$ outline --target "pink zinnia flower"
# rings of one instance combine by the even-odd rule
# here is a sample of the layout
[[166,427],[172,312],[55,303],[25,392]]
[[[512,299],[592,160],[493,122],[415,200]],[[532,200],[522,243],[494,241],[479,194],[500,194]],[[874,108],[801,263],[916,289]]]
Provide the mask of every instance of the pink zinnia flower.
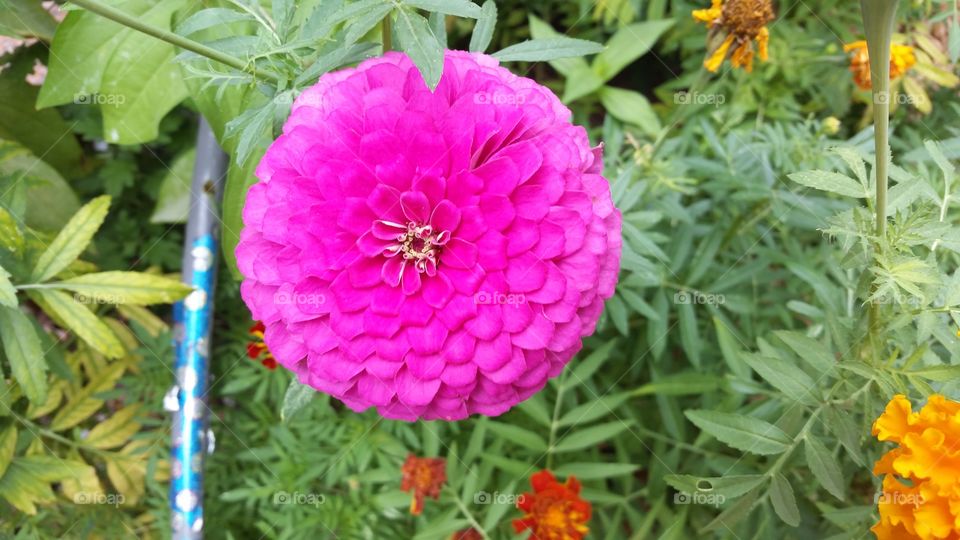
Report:
[[408,56],[394,52],[327,75],[297,98],[281,135],[268,150],[256,171],[260,181],[250,188],[243,215],[245,225],[236,254],[243,275],[242,294],[255,319],[265,323],[265,342],[280,364],[296,373],[302,383],[333,395],[358,412],[374,405],[385,418],[459,420],[471,414],[499,415],[541,389],[582,348],[582,337],[593,333],[605,299],[613,294],[619,269],[621,218],[611,199],[598,148],[591,149],[585,130],[570,123],[570,111],[546,88],[509,72],[489,56],[448,50],[440,85],[431,93]]

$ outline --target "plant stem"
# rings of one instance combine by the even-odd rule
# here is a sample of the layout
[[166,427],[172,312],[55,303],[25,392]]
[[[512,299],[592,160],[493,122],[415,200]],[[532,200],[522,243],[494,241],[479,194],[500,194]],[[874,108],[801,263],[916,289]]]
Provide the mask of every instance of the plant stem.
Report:
[[257,72],[256,68],[240,59],[169,31],[149,25],[124,12],[103,4],[98,0],[71,0],[71,3],[84,8],[91,12],[138,31],[166,42],[236,69],[247,72],[256,77],[258,75],[276,82],[280,82],[280,77],[273,73],[265,71]]
[[385,53],[392,49],[392,32],[390,15],[389,14],[381,21],[382,43],[382,52]]
[[[890,60],[890,47],[896,15],[897,0],[860,0],[861,9],[870,62],[874,122],[876,195],[875,199],[877,251],[880,252],[885,244],[885,238],[887,215],[887,200],[888,168],[890,156],[889,142]],[[868,326],[871,342],[876,353],[876,340],[880,325],[880,305],[874,302],[870,306]]]
[[459,510],[464,516],[475,530],[480,533],[480,534],[484,540],[490,540],[490,539],[486,532],[469,509],[455,492],[447,486],[445,485],[444,490],[449,492]]

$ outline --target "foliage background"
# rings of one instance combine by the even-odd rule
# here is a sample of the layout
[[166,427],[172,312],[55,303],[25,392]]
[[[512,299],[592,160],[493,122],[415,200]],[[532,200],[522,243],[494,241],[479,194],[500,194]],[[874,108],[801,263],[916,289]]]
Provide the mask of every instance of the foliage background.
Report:
[[[81,204],[109,194],[112,208],[81,259],[57,278],[105,270],[174,274],[179,268],[183,212],[198,111],[207,115],[233,160],[223,213],[225,242],[235,241],[244,192],[257,158],[285,118],[293,94],[323,72],[379,52],[381,19],[394,19],[396,46],[412,53],[428,78],[444,35],[450,48],[468,48],[490,34],[490,52],[527,40],[565,35],[607,45],[599,55],[557,59],[549,47],[517,55],[551,62],[512,61],[509,67],[553,88],[605,150],[606,174],[625,219],[623,273],[597,332],[569,368],[538,395],[499,418],[410,424],[355,414],[321,395],[298,407],[286,371],[269,371],[244,356],[249,318],[227,263],[220,277],[209,406],[217,445],[207,464],[206,528],[211,538],[443,538],[472,525],[491,538],[510,538],[514,499],[542,467],[582,479],[595,513],[590,525],[593,538],[865,538],[874,521],[878,483],[869,470],[886,445],[870,440],[870,424],[894,392],[921,401],[933,391],[960,398],[957,328],[959,231],[952,162],[960,157],[955,74],[960,41],[955,2],[902,2],[899,39],[927,53],[894,110],[890,233],[883,239],[872,236],[870,97],[853,86],[841,45],[862,37],[856,6],[820,0],[778,3],[769,60],[748,73],[727,70],[707,78],[701,69],[707,34],[688,15],[699,3],[659,0],[497,0],[496,30],[490,33],[489,8],[423,1],[208,2],[129,0],[110,4],[156,26],[171,29],[279,76],[278,84],[223,66],[84,12],[73,12],[57,27],[31,2],[11,2],[0,18],[0,34],[40,38],[1,57],[0,204],[24,246],[5,243],[0,265],[10,273],[16,309],[33,323],[49,369],[39,374],[55,399],[30,402],[10,335],[2,335],[4,383],[0,407],[0,535],[21,538],[115,538],[167,536],[166,467],[170,421],[161,400],[172,381],[168,309],[134,306],[172,300],[176,289],[148,301],[80,306],[122,343],[122,352],[104,355],[104,344],[82,328],[96,323],[58,320],[29,287],[32,267]],[[408,515],[409,494],[399,492],[400,465],[408,453],[447,458],[449,485],[419,518]],[[38,60],[51,69],[40,90],[23,81]],[[437,46],[414,50],[400,28],[405,23]],[[91,441],[91,431],[117,417],[108,442]],[[318,504],[281,504],[283,494],[313,495]],[[97,494],[96,504],[78,504],[77,493]],[[601,50],[581,42],[565,43],[580,52]],[[873,305],[880,325],[866,324]]]

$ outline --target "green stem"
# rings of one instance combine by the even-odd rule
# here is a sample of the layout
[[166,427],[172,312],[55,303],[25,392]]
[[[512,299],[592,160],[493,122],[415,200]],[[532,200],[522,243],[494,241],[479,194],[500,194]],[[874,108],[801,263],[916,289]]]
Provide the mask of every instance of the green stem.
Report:
[[[888,166],[890,157],[889,140],[890,80],[890,48],[896,15],[897,0],[860,0],[861,9],[870,61],[874,124],[876,194],[875,201],[876,223],[875,230],[878,253],[884,249],[887,215]],[[870,306],[868,328],[875,355],[877,348],[877,339],[881,325],[879,304],[874,303]]]
[[469,522],[472,528],[473,528],[481,535],[484,540],[490,540],[490,539],[486,532],[469,509],[455,492],[446,485],[443,489],[449,493],[450,493],[455,503],[459,510]]
[[563,395],[565,390],[565,377],[562,377],[558,385],[557,393],[549,435],[549,441],[547,453],[547,457],[546,470],[552,470],[554,459],[554,446],[556,442],[556,436],[559,425],[559,419]]
[[179,35],[147,24],[124,12],[103,4],[98,0],[71,0],[72,3],[94,13],[118,23],[176,46],[195,53],[233,68],[250,73],[255,76],[261,76],[276,82],[280,82],[280,77],[274,73],[261,71],[257,72],[254,67],[240,59]]
[[381,23],[382,41],[382,52],[385,53],[392,49],[392,34],[391,19],[389,15],[385,17]]

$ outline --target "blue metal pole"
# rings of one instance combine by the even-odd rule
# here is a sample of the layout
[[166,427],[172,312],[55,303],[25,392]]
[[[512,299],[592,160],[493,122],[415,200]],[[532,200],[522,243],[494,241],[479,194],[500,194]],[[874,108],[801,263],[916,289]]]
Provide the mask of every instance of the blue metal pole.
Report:
[[212,433],[209,429],[205,396],[208,381],[210,341],[212,329],[219,232],[219,206],[229,158],[218,145],[208,123],[201,116],[197,139],[196,158],[191,185],[191,203],[184,244],[182,280],[195,289],[185,299],[174,306],[174,336],[176,384],[169,395],[169,408],[174,409],[172,440],[170,501],[171,509],[172,538],[178,540],[195,540],[203,537],[203,471],[205,455],[212,442]]

